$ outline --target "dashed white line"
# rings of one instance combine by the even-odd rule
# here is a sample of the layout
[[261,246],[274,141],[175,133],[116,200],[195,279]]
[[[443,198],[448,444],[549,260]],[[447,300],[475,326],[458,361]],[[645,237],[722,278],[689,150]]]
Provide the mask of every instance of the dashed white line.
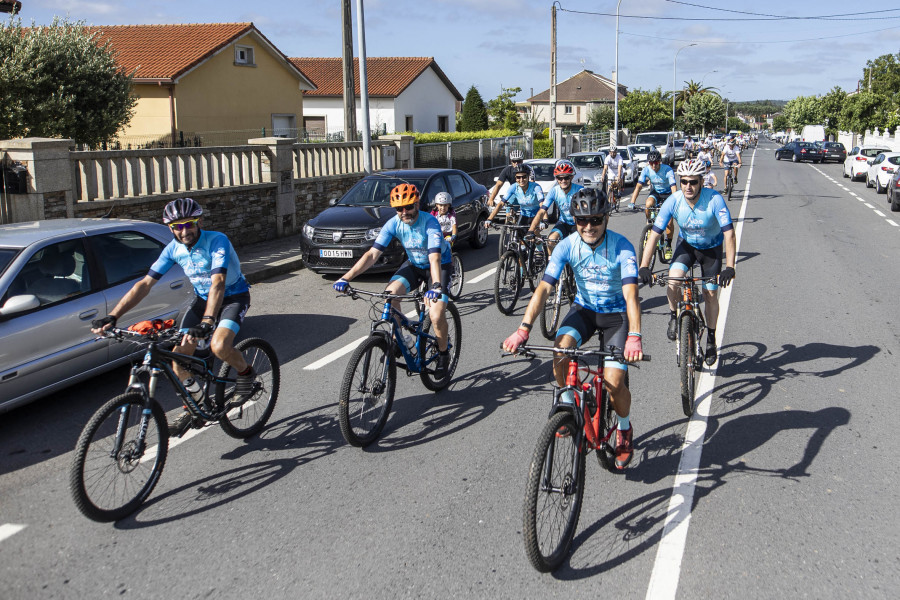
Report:
[[476,276],[476,277],[465,282],[467,284],[474,284],[479,282],[495,274],[495,268],[491,268],[485,272],[480,275]]
[[304,370],[316,370],[345,355],[351,352],[369,336],[367,335],[347,345],[304,367]]
[[897,227],[898,225],[899,224],[890,219],[886,219],[887,223],[888,223],[893,226]]
[[875,214],[876,214],[881,217],[886,217],[886,215],[882,212],[879,210],[876,209],[874,210]]
[[0,526],[0,542],[1,542],[11,537],[24,529],[27,526],[23,524],[15,524],[7,523]]
[[874,209],[875,207],[870,204],[866,202],[864,202],[864,206],[868,207],[866,208]]

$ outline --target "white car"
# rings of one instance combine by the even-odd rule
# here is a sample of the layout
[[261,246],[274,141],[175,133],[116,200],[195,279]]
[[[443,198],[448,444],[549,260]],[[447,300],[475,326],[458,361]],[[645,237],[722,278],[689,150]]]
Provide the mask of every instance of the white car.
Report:
[[891,152],[890,148],[879,146],[864,145],[855,147],[847,154],[847,157],[843,164],[843,177],[848,177],[852,180],[866,177],[869,166],[869,161],[874,159],[879,154],[885,152]]
[[[637,170],[637,162],[635,161],[629,146],[621,147],[617,147],[617,154],[622,157],[624,161],[623,170],[624,183],[627,185],[632,184],[635,182],[639,173]],[[599,150],[607,154],[609,153],[609,147],[604,147]]]
[[647,164],[647,156],[654,146],[647,144],[632,144],[627,147],[631,152],[633,161],[636,163],[636,167],[638,174]]
[[882,152],[872,161],[867,170],[866,177],[866,187],[875,187],[877,193],[885,193],[893,175],[900,164],[900,152]]

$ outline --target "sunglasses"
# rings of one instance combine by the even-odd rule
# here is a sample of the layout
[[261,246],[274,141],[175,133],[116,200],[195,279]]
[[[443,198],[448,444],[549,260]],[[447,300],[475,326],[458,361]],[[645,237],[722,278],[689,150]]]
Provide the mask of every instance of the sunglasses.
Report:
[[649,164],[652,165],[660,165],[660,161],[650,161]]
[[199,219],[194,219],[185,222],[179,223],[173,223],[168,226],[174,231],[180,231],[192,228],[197,225]]
[[680,179],[680,184],[683,186],[699,186],[700,184],[700,180],[696,179]]
[[576,224],[581,226],[585,226],[589,224],[593,226],[598,226],[603,224],[605,217],[575,217]]
[[518,176],[518,175],[514,177],[517,180],[526,180],[529,178],[526,174],[526,176]]
[[556,179],[558,181],[567,181],[572,180],[573,177],[571,176],[557,176]]
[[394,207],[397,213],[411,212],[416,209],[416,205],[414,204],[411,204],[407,205],[398,207]]

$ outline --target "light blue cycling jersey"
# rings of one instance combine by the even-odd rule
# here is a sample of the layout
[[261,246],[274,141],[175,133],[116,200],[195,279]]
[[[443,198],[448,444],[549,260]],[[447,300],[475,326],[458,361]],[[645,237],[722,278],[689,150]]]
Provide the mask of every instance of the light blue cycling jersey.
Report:
[[572,199],[578,190],[583,189],[583,186],[578,184],[571,184],[569,192],[564,192],[557,184],[550,190],[541,206],[545,211],[549,210],[555,200],[559,209],[559,220],[569,225],[574,226],[574,220],[570,212],[570,207]]
[[544,196],[542,188],[536,182],[529,182],[527,189],[523,190],[521,186],[517,184],[510,187],[503,202],[511,206],[518,206],[521,215],[527,217],[534,217],[537,213],[541,205],[544,201]]
[[191,282],[197,295],[207,300],[211,282],[212,274],[224,273],[226,277],[224,295],[228,296],[248,292],[250,287],[241,271],[239,259],[233,247],[224,233],[202,230],[196,243],[189,248],[175,238],[166,246],[160,256],[150,268],[148,275],[157,281],[175,264],[179,264]]
[[577,286],[576,303],[590,310],[600,313],[617,313],[626,311],[626,302],[622,291],[623,285],[638,284],[638,264],[633,245],[623,236],[608,229],[603,240],[594,250],[584,242],[577,232],[570,235],[559,243],[553,253],[542,280],[552,285],[556,284],[566,264],[571,266]]
[[452,262],[452,254],[449,244],[444,240],[439,222],[435,217],[419,209],[419,214],[415,222],[408,225],[402,222],[399,215],[391,218],[382,228],[373,245],[378,250],[383,252],[388,246],[393,238],[397,238],[403,246],[411,263],[417,267],[425,269],[430,268],[429,257],[430,253],[441,253],[441,264],[446,264]]
[[712,189],[702,188],[693,209],[687,202],[682,191],[678,191],[665,200],[653,225],[653,230],[660,235],[673,217],[679,226],[678,236],[695,248],[706,249],[721,245],[724,237],[722,233],[734,229],[730,213],[721,194]]
[[660,193],[671,193],[671,189],[675,184],[675,174],[671,167],[664,164],[659,164],[659,171],[655,171],[649,166],[644,167],[639,177],[638,182],[642,185],[646,185],[648,178],[654,190]]

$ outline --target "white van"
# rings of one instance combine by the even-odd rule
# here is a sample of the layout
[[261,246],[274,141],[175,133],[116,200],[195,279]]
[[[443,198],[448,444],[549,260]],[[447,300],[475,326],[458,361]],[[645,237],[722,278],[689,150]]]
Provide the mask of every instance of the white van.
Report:
[[663,131],[661,132],[645,132],[637,134],[633,143],[639,145],[650,145],[655,146],[662,156],[662,162],[672,167],[674,163],[674,148],[673,141],[674,137],[672,131]]
[[807,125],[803,127],[800,140],[810,142],[825,141],[826,138],[825,133],[824,126],[820,125]]

